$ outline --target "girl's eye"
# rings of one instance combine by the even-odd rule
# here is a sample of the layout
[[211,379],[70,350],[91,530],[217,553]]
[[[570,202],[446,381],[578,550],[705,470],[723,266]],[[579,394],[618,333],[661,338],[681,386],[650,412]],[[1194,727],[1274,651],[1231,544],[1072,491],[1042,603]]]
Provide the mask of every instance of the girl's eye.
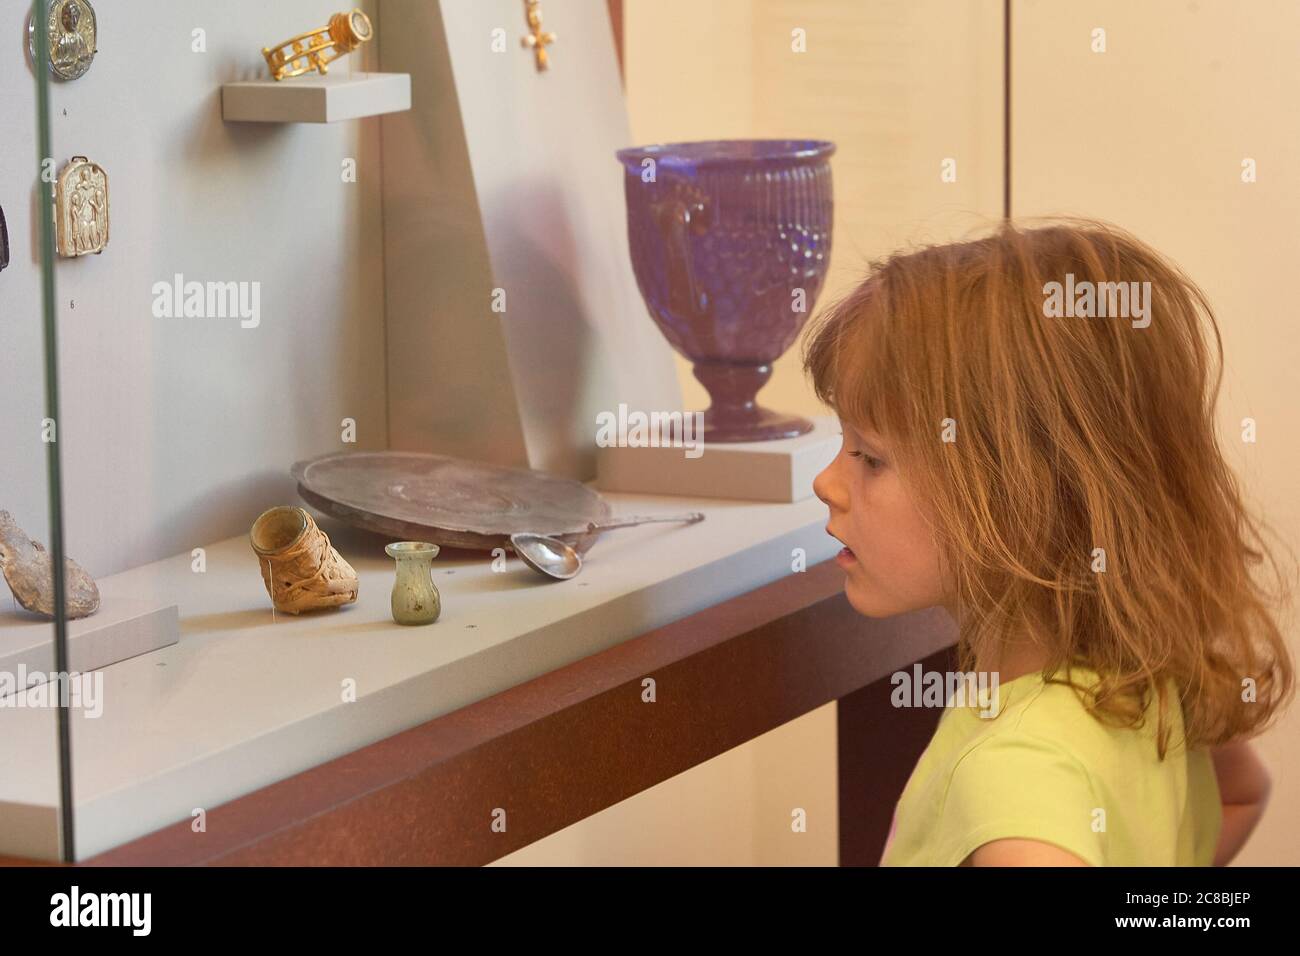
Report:
[[852,457],[863,460],[871,470],[878,470],[885,463],[880,459],[860,451],[849,451],[848,454]]

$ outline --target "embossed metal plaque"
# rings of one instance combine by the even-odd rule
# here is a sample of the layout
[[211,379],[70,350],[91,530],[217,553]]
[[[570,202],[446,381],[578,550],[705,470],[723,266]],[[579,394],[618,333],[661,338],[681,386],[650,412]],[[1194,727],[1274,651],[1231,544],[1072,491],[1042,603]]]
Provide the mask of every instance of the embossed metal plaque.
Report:
[[109,204],[107,176],[103,169],[83,156],[75,156],[61,171],[56,180],[54,209],[57,252],[63,257],[74,257],[103,251],[109,239]]

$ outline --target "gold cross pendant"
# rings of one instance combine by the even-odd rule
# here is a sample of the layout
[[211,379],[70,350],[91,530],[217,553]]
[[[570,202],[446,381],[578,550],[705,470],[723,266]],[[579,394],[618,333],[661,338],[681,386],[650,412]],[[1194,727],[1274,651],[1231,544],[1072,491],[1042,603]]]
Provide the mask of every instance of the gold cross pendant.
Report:
[[522,43],[524,47],[534,51],[537,71],[547,70],[548,66],[548,57],[546,46],[556,41],[557,37],[554,32],[542,32],[542,13],[540,7],[540,0],[526,0],[526,16],[531,33],[523,38]]

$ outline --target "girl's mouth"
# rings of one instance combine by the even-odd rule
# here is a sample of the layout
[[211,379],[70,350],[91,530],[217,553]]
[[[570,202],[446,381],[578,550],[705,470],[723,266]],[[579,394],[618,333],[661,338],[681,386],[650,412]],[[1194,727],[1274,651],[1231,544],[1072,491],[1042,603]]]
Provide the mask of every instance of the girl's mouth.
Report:
[[[844,546],[840,552],[836,555],[835,560],[840,566],[847,567],[856,563],[856,557],[850,547]],[[825,529],[828,535],[835,537],[828,525]]]

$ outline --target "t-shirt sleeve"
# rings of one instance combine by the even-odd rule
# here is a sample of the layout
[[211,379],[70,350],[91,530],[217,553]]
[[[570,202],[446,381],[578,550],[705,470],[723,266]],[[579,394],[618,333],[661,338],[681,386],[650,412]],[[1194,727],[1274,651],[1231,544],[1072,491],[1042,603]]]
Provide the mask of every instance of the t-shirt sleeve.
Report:
[[1075,757],[1054,741],[1017,731],[997,733],[979,742],[957,762],[948,789],[935,842],[939,852],[939,865],[957,866],[980,845],[1001,838],[1035,839],[1058,846],[1094,866],[1104,865],[1104,831],[1093,829],[1101,808],[1087,770]]

